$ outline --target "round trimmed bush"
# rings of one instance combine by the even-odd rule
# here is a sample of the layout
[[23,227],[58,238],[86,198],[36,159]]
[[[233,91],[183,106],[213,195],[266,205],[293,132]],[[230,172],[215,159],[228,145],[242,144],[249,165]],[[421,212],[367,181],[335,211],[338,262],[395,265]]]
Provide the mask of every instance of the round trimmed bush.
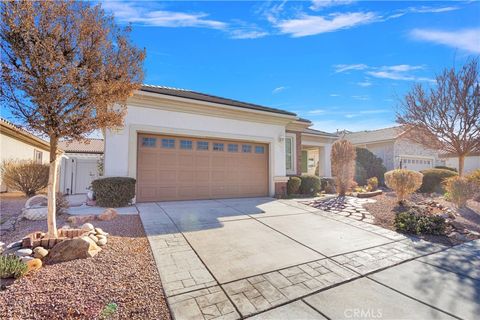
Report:
[[450,170],[444,169],[427,169],[420,172],[423,174],[423,179],[421,189],[420,187],[419,192],[424,193],[432,193],[434,192],[443,194],[445,191],[443,183],[446,179],[459,175],[455,172]]
[[300,177],[301,180],[300,189],[301,194],[315,194],[319,192],[321,184],[320,183],[320,178],[316,176],[312,175],[305,175]]
[[299,177],[293,176],[292,176],[287,183],[287,193],[290,195],[294,194],[298,194],[299,192],[300,187],[301,183],[301,179]]
[[394,190],[397,196],[397,200],[400,202],[404,201],[408,196],[414,192],[419,189],[422,183],[422,173],[416,171],[404,169],[398,169],[386,172],[385,175],[384,174],[386,186]]
[[129,205],[131,201],[135,196],[135,187],[136,181],[134,178],[124,177],[109,177],[95,180],[92,183],[92,188],[95,194],[96,200],[97,205],[104,207],[120,207]]

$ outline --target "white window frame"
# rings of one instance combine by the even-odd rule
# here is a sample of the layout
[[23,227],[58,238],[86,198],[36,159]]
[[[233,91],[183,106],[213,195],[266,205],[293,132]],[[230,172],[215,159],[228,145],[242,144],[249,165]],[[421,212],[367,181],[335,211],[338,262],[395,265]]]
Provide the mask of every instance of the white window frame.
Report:
[[[287,133],[285,136],[285,144],[284,142],[285,150],[285,166],[287,175],[295,175],[297,172],[297,165],[296,161],[297,157],[296,150],[297,150],[296,145],[296,135]],[[288,154],[287,149],[287,140],[288,138],[291,142],[291,146],[292,150],[290,152],[292,167],[290,168],[287,167],[287,158]]]
[[42,164],[43,162],[43,152],[39,150],[35,149],[34,150],[34,161],[39,164]]

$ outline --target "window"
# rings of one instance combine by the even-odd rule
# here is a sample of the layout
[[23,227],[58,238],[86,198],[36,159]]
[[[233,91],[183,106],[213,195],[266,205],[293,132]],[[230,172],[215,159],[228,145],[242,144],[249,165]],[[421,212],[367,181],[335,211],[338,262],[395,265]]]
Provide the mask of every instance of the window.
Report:
[[209,150],[209,142],[203,141],[197,141],[197,150]]
[[228,152],[238,152],[238,145],[236,144],[228,144]]
[[252,150],[252,146],[250,145],[244,145],[246,144],[242,145],[242,152],[245,153],[250,153]]
[[255,146],[255,153],[259,154],[263,154],[265,151],[265,147],[263,146]]
[[43,160],[43,152],[42,152],[38,150],[34,149],[34,161],[37,163],[41,164]]
[[150,137],[143,137],[142,140],[142,146],[145,147],[155,147],[156,145],[156,138]]
[[190,140],[180,140],[180,148],[183,149],[190,149],[188,150],[192,149],[192,141]]
[[216,151],[223,151],[224,149],[224,144],[222,143],[213,143],[213,150]]
[[285,139],[285,145],[286,163],[286,167],[287,173],[294,173],[295,169],[294,164],[294,138],[292,137],[288,137],[288,135]]
[[175,148],[175,140],[173,139],[162,139],[162,148]]

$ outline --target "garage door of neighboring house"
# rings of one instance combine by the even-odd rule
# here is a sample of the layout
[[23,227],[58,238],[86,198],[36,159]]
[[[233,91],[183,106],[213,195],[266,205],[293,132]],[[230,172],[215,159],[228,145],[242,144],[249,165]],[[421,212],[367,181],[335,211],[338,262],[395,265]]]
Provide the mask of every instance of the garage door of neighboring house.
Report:
[[245,141],[237,141],[143,134],[138,135],[137,184],[137,201],[146,201],[205,199],[264,196],[268,196],[268,145]]
[[400,157],[402,164],[402,168],[407,169],[418,171],[422,171],[421,170],[433,168],[434,164],[434,159],[432,158],[426,158],[411,156],[402,156]]
[[76,159],[76,166],[74,172],[75,176],[74,181],[74,186],[73,193],[85,193],[88,191],[87,189],[91,184],[92,181],[98,178],[98,165],[96,159]]

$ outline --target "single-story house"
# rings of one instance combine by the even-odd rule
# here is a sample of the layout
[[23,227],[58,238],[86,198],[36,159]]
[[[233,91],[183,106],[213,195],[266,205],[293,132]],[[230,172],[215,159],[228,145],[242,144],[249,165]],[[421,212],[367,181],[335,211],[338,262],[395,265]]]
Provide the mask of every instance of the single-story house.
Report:
[[[39,163],[49,163],[49,142],[46,141],[19,127],[7,120],[0,118],[0,159],[1,163],[8,160],[33,160]],[[0,191],[4,192],[8,191],[6,185],[1,182],[1,176],[0,179]]]
[[289,176],[316,172],[321,176],[331,177],[330,160],[331,145],[337,139],[336,135],[311,129],[312,122],[300,118],[292,112],[205,94],[189,90],[159,86],[143,85],[127,102],[127,111],[123,128],[105,131],[104,176],[129,176],[137,179],[136,201],[150,201],[270,196],[285,194]]
[[89,139],[84,141],[59,141],[59,146],[64,152],[61,160],[60,167],[59,190],[65,194],[82,194],[87,192],[92,181],[102,175],[101,168],[104,149],[104,139]]
[[387,170],[391,170],[400,168],[404,168],[418,171],[434,167],[438,165],[444,165],[445,161],[439,158],[438,150],[430,149],[406,139],[405,134],[405,130],[400,126],[396,126],[377,130],[370,130],[355,132],[344,132],[344,137],[357,147],[366,148],[378,157],[382,159]]
[[[480,152],[474,152],[469,154],[465,157],[464,164],[464,174],[468,174],[476,170],[480,169]],[[456,168],[458,171],[459,167],[458,157],[454,155],[450,154],[443,154],[439,156],[445,161],[445,166]]]

